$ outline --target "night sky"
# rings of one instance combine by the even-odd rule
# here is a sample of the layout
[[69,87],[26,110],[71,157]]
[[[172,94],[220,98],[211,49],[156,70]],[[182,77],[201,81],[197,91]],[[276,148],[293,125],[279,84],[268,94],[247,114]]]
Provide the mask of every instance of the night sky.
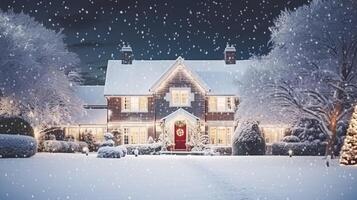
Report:
[[5,11],[12,8],[15,12],[23,11],[42,23],[48,28],[59,30],[63,28],[63,32],[66,36],[65,40],[70,50],[76,52],[82,60],[81,67],[87,83],[92,84],[103,83],[103,76],[107,59],[118,59],[120,55],[119,51],[123,43],[129,43],[133,48],[135,59],[175,59],[179,56],[189,59],[223,59],[223,51],[227,42],[236,46],[238,59],[248,59],[252,54],[259,55],[269,52],[269,41],[270,33],[268,27],[272,25],[274,20],[282,10],[295,8],[307,3],[308,0],[249,0],[244,1],[236,0],[209,1],[197,0],[144,0],[140,1],[126,0],[0,0],[0,8]]

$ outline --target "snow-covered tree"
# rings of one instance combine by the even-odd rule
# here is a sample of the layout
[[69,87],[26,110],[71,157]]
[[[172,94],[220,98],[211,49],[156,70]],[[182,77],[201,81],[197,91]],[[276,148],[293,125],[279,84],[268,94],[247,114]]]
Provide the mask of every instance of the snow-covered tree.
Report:
[[265,141],[259,128],[259,123],[256,121],[247,121],[240,123],[234,134],[232,145],[232,151],[233,155],[264,155],[265,153]]
[[271,42],[273,47],[270,53],[262,58],[257,59],[262,69],[254,69],[247,78],[254,78],[254,83],[248,81],[245,85],[253,95],[247,97],[245,101],[250,102],[249,98],[259,102],[267,108],[267,104],[280,110],[277,114],[282,114],[285,119],[295,120],[299,118],[308,118],[315,119],[321,122],[321,128],[329,137],[326,155],[332,155],[334,143],[336,139],[337,123],[351,113],[353,105],[357,98],[357,81],[356,77],[357,63],[357,2],[353,0],[343,0],[339,1],[327,0],[315,0],[309,5],[300,7],[293,11],[284,11],[276,21],[272,29]]
[[20,116],[31,123],[31,125],[40,130],[53,126],[70,122],[74,112],[83,112],[79,102],[73,92],[74,80],[79,80],[74,68],[79,64],[79,59],[75,54],[68,51],[66,46],[63,41],[64,36],[61,32],[57,32],[47,29],[41,24],[37,22],[31,17],[22,13],[17,14],[11,11],[7,12],[0,11],[0,115],[5,116]]
[[355,110],[352,116],[347,133],[341,153],[340,162],[341,164],[348,165],[356,165],[357,163],[357,107],[355,107]]

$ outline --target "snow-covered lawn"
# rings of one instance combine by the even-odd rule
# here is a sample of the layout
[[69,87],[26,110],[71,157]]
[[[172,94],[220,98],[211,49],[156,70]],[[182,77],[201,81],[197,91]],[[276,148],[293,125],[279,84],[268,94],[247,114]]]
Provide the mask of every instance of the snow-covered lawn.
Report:
[[223,157],[213,156],[141,156],[137,157],[129,156],[119,159],[103,159],[95,158],[96,154],[91,154],[87,157],[82,154],[58,154],[38,153],[34,157],[26,159],[0,159],[0,199],[74,199],[78,200],[91,199],[97,200],[102,199],[115,199],[119,200],[126,199],[196,199],[272,199],[276,200],[281,199],[329,199],[333,200],[342,199],[357,199],[357,167],[342,167],[338,165],[337,160],[332,160],[331,167],[327,168],[322,157],[281,157],[277,156],[235,157],[227,156]]

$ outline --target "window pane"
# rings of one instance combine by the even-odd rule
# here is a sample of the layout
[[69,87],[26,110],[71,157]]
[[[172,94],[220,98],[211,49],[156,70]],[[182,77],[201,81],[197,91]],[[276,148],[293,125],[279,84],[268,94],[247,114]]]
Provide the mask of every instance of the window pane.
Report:
[[139,107],[140,111],[144,112],[148,110],[148,98],[146,97],[140,97],[140,103]]
[[182,90],[181,93],[181,100],[180,105],[184,106],[187,105],[188,105],[188,91],[186,90]]
[[226,105],[226,98],[224,97],[217,97],[217,111],[223,111],[227,110],[224,108],[226,108],[225,103]]
[[210,139],[210,143],[212,144],[216,144],[216,128],[212,127],[210,129],[210,136],[209,134]]
[[131,97],[131,111],[135,112],[139,111],[139,98],[137,97]]
[[209,103],[208,101],[209,105],[209,111],[212,112],[217,111],[217,98],[215,97],[209,97]]

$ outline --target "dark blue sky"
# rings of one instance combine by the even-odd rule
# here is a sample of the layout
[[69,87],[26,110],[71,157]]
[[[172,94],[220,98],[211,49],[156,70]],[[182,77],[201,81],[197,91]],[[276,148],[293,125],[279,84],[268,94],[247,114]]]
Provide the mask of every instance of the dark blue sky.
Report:
[[[308,0],[249,0],[244,1],[236,0],[209,1],[199,0],[145,0],[139,1],[126,0],[0,0],[0,6],[2,10],[12,9],[16,12],[23,11],[43,23],[49,28],[58,30],[63,27],[69,49],[77,53],[82,61],[81,68],[90,73],[85,75],[98,76],[102,79],[102,70],[108,59],[119,59],[119,49],[125,41],[133,47],[135,59],[175,59],[178,55],[187,59],[222,59],[224,48],[227,42],[236,46],[238,59],[247,59],[253,54],[261,55],[269,51],[268,41],[270,36],[269,27],[273,24],[273,20],[285,9],[293,9],[308,2]],[[88,80],[91,84],[93,80]]]

